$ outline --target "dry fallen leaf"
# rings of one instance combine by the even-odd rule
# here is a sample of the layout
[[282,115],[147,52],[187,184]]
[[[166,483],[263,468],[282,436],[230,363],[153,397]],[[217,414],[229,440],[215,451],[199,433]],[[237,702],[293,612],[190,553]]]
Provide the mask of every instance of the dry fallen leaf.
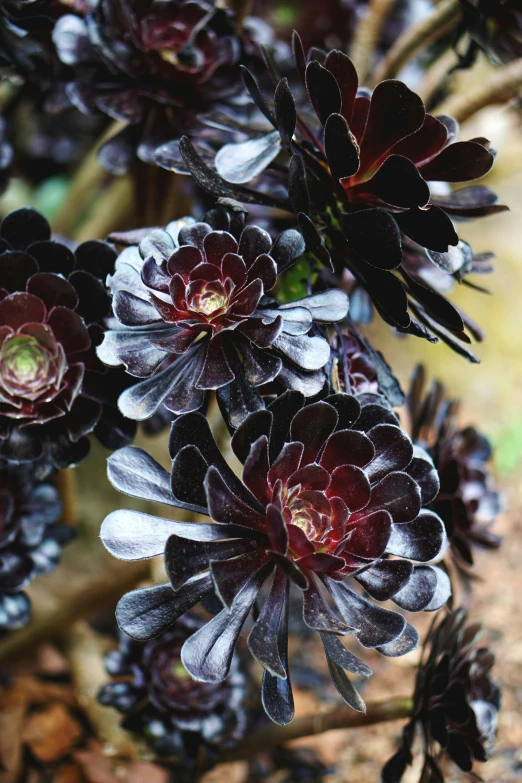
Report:
[[35,712],[29,716],[25,724],[22,736],[23,742],[27,744],[35,757],[44,763],[59,760],[69,753],[79,741],[83,734],[83,730],[80,723],[62,703],[55,703],[42,710]]

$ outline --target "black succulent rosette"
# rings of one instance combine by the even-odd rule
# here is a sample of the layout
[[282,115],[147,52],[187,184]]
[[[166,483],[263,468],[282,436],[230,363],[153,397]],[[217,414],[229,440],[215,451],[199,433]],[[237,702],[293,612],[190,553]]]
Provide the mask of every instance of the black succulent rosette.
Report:
[[383,783],[399,783],[413,758],[412,752],[417,727],[423,739],[424,751],[424,764],[420,780],[445,781],[440,764],[441,759],[436,746],[463,771],[471,772],[474,761],[486,762],[494,746],[500,702],[500,689],[490,677],[495,658],[488,648],[477,644],[481,631],[480,625],[467,623],[466,612],[461,609],[444,617],[430,632],[427,638],[424,660],[418,670],[414,698],[414,716],[404,729],[401,748],[385,765],[382,776]]
[[[468,245],[460,240],[453,221],[484,216],[506,209],[496,203],[496,196],[485,186],[471,186],[453,192],[452,185],[480,178],[489,171],[495,158],[486,139],[456,142],[458,127],[454,119],[427,115],[422,100],[399,80],[382,81],[371,93],[358,87],[358,76],[352,63],[341,51],[330,51],[322,63],[313,49],[308,63],[298,36],[293,35],[297,69],[307,89],[315,120],[309,108],[298,109],[286,78],[278,83],[272,108],[266,102],[250,72],[244,77],[253,100],[272,128],[268,133],[255,136],[244,126],[247,141],[224,145],[215,158],[216,173],[200,156],[187,138],[181,140],[179,150],[196,181],[214,195],[234,197],[250,202],[267,198],[267,193],[284,192],[277,205],[295,213],[309,250],[340,278],[345,267],[366,291],[383,319],[398,330],[437,341],[438,337],[472,360],[477,360],[467,347],[466,319],[427,281],[411,276],[411,253],[405,264],[405,251],[412,245],[424,260],[457,279],[470,271],[472,257]],[[179,162],[160,146],[156,160],[166,168],[178,169]],[[241,184],[255,179],[257,190]]]
[[390,656],[402,655],[417,647],[418,634],[402,615],[373,603],[391,600],[407,611],[435,610],[445,603],[450,593],[449,581],[442,569],[426,564],[442,558],[447,543],[443,525],[437,515],[421,507],[435,497],[439,480],[428,455],[411,443],[388,404],[377,395],[354,396],[339,394],[306,406],[302,395],[291,390],[245,420],[232,437],[232,449],[244,467],[241,481],[226,463],[202,413],[188,414],[173,421],[169,449],[173,460],[172,477],[143,451],[129,446],[109,457],[108,475],[115,488],[127,493],[210,516],[207,523],[177,522],[126,510],[112,512],[103,523],[101,536],[106,548],[117,558],[132,560],[164,554],[170,583],[134,591],[121,598],[116,614],[121,628],[136,640],[157,636],[194,605],[215,592],[224,608],[184,644],[181,657],[187,670],[200,682],[219,682],[226,679],[235,644],[265,581],[273,574],[273,584],[248,638],[249,649],[265,669],[262,690],[263,706],[271,719],[284,725],[293,718],[293,702],[287,660],[288,593],[291,584],[303,592],[303,621],[321,634],[334,683],[345,700],[358,711],[365,707],[343,670],[368,677],[371,669],[345,648],[337,637],[353,633],[362,645]]
[[473,577],[474,549],[497,549],[501,543],[501,538],[490,530],[502,507],[501,497],[489,468],[488,462],[492,455],[491,446],[487,438],[471,425],[460,429],[458,423],[459,403],[448,398],[441,384],[434,382],[429,389],[425,390],[425,374],[422,367],[418,367],[415,372],[408,398],[408,403],[412,424],[412,437],[415,442],[426,448],[432,457],[440,478],[440,492],[431,507],[443,519],[450,544],[449,553],[460,577],[466,582]]
[[59,19],[53,31],[53,39],[60,61],[68,68],[66,90],[70,101],[81,112],[88,115],[103,113],[109,117],[127,123],[126,127],[103,146],[99,154],[102,165],[114,174],[122,174],[132,165],[136,151],[142,160],[150,161],[152,153],[160,142],[193,128],[198,115],[216,104],[240,93],[242,88],[239,67],[243,54],[242,42],[235,28],[235,16],[212,0],[170,0],[166,2],[151,0],[129,4],[119,0],[97,0],[82,14],[67,14]]
[[[278,278],[305,250],[302,235],[292,229],[283,232],[274,242],[264,229],[251,225],[216,230],[208,223],[187,218],[150,233],[139,244],[126,248],[117,261],[115,274],[110,280],[115,318],[98,351],[100,358],[109,365],[124,364],[128,373],[142,380],[127,389],[119,398],[119,408],[126,417],[145,421],[163,407],[177,416],[204,407],[209,390],[216,390],[222,409],[233,427],[237,427],[247,414],[265,406],[257,389],[275,379],[284,386],[297,390],[310,397],[320,393],[326,382],[324,367],[330,356],[329,344],[322,336],[311,334],[318,324],[337,322],[346,316],[349,301],[343,291],[330,290],[282,306],[268,294],[275,286]],[[208,221],[216,220],[216,214],[208,214]]]
[[30,619],[31,606],[29,598],[23,591],[36,575],[49,573],[59,562],[62,544],[71,539],[72,529],[66,525],[59,524],[61,505],[57,489],[51,483],[37,483],[29,470],[4,468],[0,472],[0,631],[11,630],[25,625]]
[[460,59],[463,68],[472,64],[479,49],[483,50],[494,63],[506,63],[522,57],[522,8],[518,0],[460,0],[464,17],[461,27],[462,32],[466,32],[472,40],[468,50]]
[[11,213],[4,218],[0,230],[0,462],[10,464],[33,463],[38,475],[43,476],[54,467],[66,467],[82,460],[89,451],[88,434],[94,431],[107,448],[116,448],[131,441],[136,425],[125,420],[116,407],[116,397],[127,381],[123,373],[109,371],[96,357],[95,349],[103,334],[102,321],[110,310],[110,299],[101,280],[113,269],[116,253],[108,243],[92,241],[79,245],[74,252],[67,246],[51,239],[50,227],[44,217],[33,209],[25,208]]
[[231,659],[230,673],[225,681],[217,683],[198,682],[189,675],[181,661],[181,649],[186,640],[203,626],[203,621],[195,615],[189,613],[178,619],[171,628],[144,645],[121,632],[119,648],[109,653],[105,660],[107,671],[113,680],[101,688],[98,698],[102,704],[114,707],[124,716],[122,724],[125,729],[145,735],[160,756],[168,757],[170,764],[177,761],[189,768],[193,767],[202,748],[209,758],[219,749],[231,748],[242,738],[246,729],[246,714],[243,708],[246,684],[245,674],[236,655]]

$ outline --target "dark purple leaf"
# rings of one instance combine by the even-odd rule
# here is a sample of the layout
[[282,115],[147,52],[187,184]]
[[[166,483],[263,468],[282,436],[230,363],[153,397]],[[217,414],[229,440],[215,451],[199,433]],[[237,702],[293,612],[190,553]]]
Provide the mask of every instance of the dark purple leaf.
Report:
[[446,147],[432,160],[420,168],[420,172],[425,180],[452,182],[463,182],[477,179],[488,173],[494,163],[494,155],[480,144],[472,141],[454,143]]
[[327,119],[324,130],[324,144],[329,167],[333,177],[337,181],[343,178],[349,178],[357,172],[359,167],[359,153],[357,143],[351,132],[347,120],[340,114],[331,114]]
[[335,408],[325,402],[320,401],[301,409],[294,417],[291,424],[290,433],[291,440],[304,443],[304,450],[302,460],[303,465],[315,462],[320,450],[327,439],[335,429],[338,421],[338,416]]
[[183,614],[214,591],[210,574],[204,573],[196,577],[180,591],[174,592],[169,583],[136,589],[128,593],[121,598],[116,609],[116,619],[121,630],[138,641],[145,641],[158,636],[176,621]]
[[260,546],[256,540],[236,539],[213,542],[206,542],[196,541],[174,535],[170,535],[165,550],[165,567],[171,583],[174,590],[178,590],[191,578],[203,570],[208,570],[210,561],[228,560],[251,552]]
[[398,638],[384,645],[377,647],[377,650],[382,654],[388,657],[400,657],[418,648],[419,640],[419,636],[416,630],[411,625],[407,624]]
[[342,642],[334,634],[321,633],[321,639],[327,655],[340,667],[356,675],[367,677],[371,676],[372,672],[369,666],[346,649]]
[[399,471],[408,467],[413,457],[413,446],[409,437],[401,428],[388,424],[378,424],[368,432],[368,437],[374,446],[375,452],[374,458],[366,471],[370,481],[376,482],[392,471]]
[[348,634],[355,630],[338,618],[329,606],[324,596],[322,595],[318,586],[315,582],[315,577],[311,574],[308,588],[303,595],[303,618],[307,626],[315,630],[328,634]]
[[212,561],[209,566],[215,587],[216,594],[230,613],[237,597],[259,571],[267,565],[268,559],[264,550],[259,550],[229,559]]
[[267,105],[258,85],[256,80],[249,70],[244,65],[240,65],[242,76],[247,90],[252,98],[256,106],[271,124],[276,128],[276,121],[274,116]]
[[236,597],[230,611],[224,609],[209,621],[188,639],[183,646],[181,653],[182,662],[187,670],[195,679],[207,682],[220,682],[227,677],[236,643],[244,623],[257,596],[260,588],[268,574],[268,566],[252,575],[251,579]]
[[357,580],[372,597],[379,601],[384,601],[390,598],[406,583],[412,572],[412,564],[407,561],[401,560],[383,560],[375,563],[370,567],[355,577]]
[[357,629],[356,634],[362,645],[369,648],[378,647],[394,640],[402,633],[406,624],[404,618],[399,614],[378,607],[352,590],[344,583],[338,582],[325,576],[325,584],[332,595],[346,621]]
[[289,151],[291,147],[292,138],[294,134],[296,125],[297,117],[294,99],[288,85],[288,78],[283,78],[278,84],[275,91],[274,100],[274,107],[276,122],[281,138],[281,142],[284,148]]
[[327,56],[324,65],[334,76],[341,92],[342,104],[341,113],[350,124],[354,103],[358,86],[358,77],[355,67],[350,59],[342,52],[338,50],[331,50]]
[[365,261],[378,269],[389,270],[397,268],[402,260],[402,248],[400,231],[395,219],[385,210],[372,208],[341,216],[341,224],[345,235],[352,250]]
[[440,557],[444,552],[447,542],[444,526],[440,518],[432,512],[423,509],[414,521],[394,525],[392,531],[388,545],[388,553],[420,562],[428,562]]
[[262,704],[268,716],[276,723],[284,725],[290,722],[294,715],[294,705],[288,664],[288,582],[285,578],[285,590],[280,612],[280,618],[277,633],[277,647],[280,661],[286,678],[274,676],[267,670],[264,671],[261,689]]
[[387,203],[397,207],[408,208],[416,206],[422,207],[426,205],[430,198],[430,189],[416,167],[408,158],[398,155],[389,155],[370,179],[356,188],[357,191],[367,192]]
[[295,153],[291,158],[289,166],[288,187],[288,193],[291,205],[296,214],[302,212],[307,215],[310,211],[310,201],[306,177],[306,172],[305,165],[301,156]]
[[407,611],[414,612],[422,611],[429,605],[435,594],[437,586],[437,575],[435,571],[428,566],[414,566],[412,574],[406,584],[393,596],[393,600],[398,606]]
[[414,480],[405,472],[396,471],[387,474],[372,490],[371,509],[383,509],[389,512],[394,522],[407,522],[416,518],[421,508],[421,500],[420,491]]
[[443,210],[436,206],[431,205],[425,209],[412,208],[395,216],[400,229],[405,234],[411,239],[427,249],[443,253],[447,252],[450,245],[457,246],[459,238],[450,219]]
[[366,712],[366,705],[351,683],[345,672],[330,656],[325,646],[326,657],[331,678],[338,692],[344,701],[353,709],[359,712]]
[[286,575],[277,568],[274,576],[274,580],[268,597],[248,637],[248,646],[251,653],[266,670],[274,677],[286,679],[287,673],[280,656],[278,640],[278,633],[286,607],[288,587],[288,581]]
[[313,60],[306,66],[306,84],[310,100],[321,123],[324,125],[330,114],[341,112],[341,94],[336,80],[333,74],[325,68],[316,60]]

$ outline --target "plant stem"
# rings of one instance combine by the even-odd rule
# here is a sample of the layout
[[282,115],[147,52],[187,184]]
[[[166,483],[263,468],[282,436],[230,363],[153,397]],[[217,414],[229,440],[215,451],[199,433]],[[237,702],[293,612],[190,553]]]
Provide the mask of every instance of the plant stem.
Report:
[[409,717],[413,710],[413,701],[411,697],[401,696],[384,701],[368,702],[366,713],[359,713],[347,706],[340,707],[329,711],[321,712],[296,718],[290,723],[284,726],[273,724],[250,735],[231,751],[226,751],[219,756],[219,763],[242,760],[247,759],[267,751],[291,740],[323,733],[331,730],[340,729],[356,728]]
[[92,212],[74,236],[79,242],[94,239],[103,239],[113,230],[125,228],[124,221],[128,221],[132,208],[134,197],[134,190],[132,180],[129,176],[122,176],[112,181],[99,198]]
[[74,591],[59,601],[54,601],[48,606],[25,627],[6,636],[0,640],[0,666],[15,660],[21,655],[32,652],[42,642],[62,636],[76,621],[94,615],[101,607],[105,609],[116,603],[123,594],[148,577],[150,565],[147,560],[134,563],[114,564],[109,571],[106,567],[100,574],[95,574],[84,580]]
[[76,476],[74,468],[67,468],[59,471],[56,477],[56,485],[59,492],[62,504],[62,512],[61,523],[71,525],[76,523],[78,515],[77,488]]
[[121,716],[114,710],[101,705],[96,698],[102,685],[109,679],[104,667],[102,654],[98,638],[85,622],[79,622],[72,627],[64,639],[62,646],[69,663],[74,686],[80,703],[95,730],[96,736],[104,745],[104,751],[107,755],[134,759],[138,753],[133,736],[120,727]]
[[356,68],[361,84],[364,84],[370,71],[383,26],[396,0],[371,0],[365,14],[357,26],[350,49],[350,56]]
[[124,127],[126,123],[114,122],[106,129],[85,158],[83,162],[76,172],[69,187],[66,200],[61,208],[57,213],[52,222],[53,232],[67,236],[70,236],[93,198],[97,187],[104,178],[109,176],[100,165],[97,157],[98,151],[101,146]]
[[442,90],[449,91],[449,86],[455,74],[450,72],[457,62],[457,57],[453,49],[447,49],[449,50],[440,56],[427,71],[423,80],[417,92],[424,102],[428,111],[434,101]]
[[518,96],[522,88],[522,57],[497,70],[479,88],[472,90],[462,90],[449,98],[436,108],[436,112],[452,116],[460,122],[463,122],[485,107],[497,104],[505,103]]
[[373,87],[382,80],[394,78],[409,60],[413,58],[419,51],[426,48],[441,37],[458,22],[461,16],[461,5],[459,0],[441,0],[433,12],[427,17],[409,28],[399,37],[386,56],[377,67],[372,76],[371,83]]

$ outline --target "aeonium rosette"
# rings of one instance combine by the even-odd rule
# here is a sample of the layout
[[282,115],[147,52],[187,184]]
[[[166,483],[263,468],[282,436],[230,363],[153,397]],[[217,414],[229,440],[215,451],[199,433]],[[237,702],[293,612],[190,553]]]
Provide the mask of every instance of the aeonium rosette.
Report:
[[181,649],[186,640],[203,625],[203,620],[189,613],[177,620],[175,624],[158,637],[143,644],[121,633],[119,648],[108,653],[105,659],[106,669],[113,679],[102,687],[97,698],[102,704],[114,707],[123,715],[122,726],[127,730],[144,733],[160,756],[167,756],[191,767],[195,765],[202,746],[210,753],[232,746],[245,734],[247,718],[244,708],[246,677],[238,656],[233,656],[229,678],[220,683],[196,682],[185,669],[181,660]]
[[80,244],[74,249],[51,238],[51,229],[46,219],[34,209],[24,208],[12,212],[3,219],[0,229],[0,462],[10,465],[32,463],[39,476],[80,461],[89,451],[89,442],[85,436],[93,431],[107,448],[116,448],[130,441],[135,429],[133,422],[126,422],[116,409],[115,398],[128,380],[120,370],[110,370],[97,359],[95,350],[103,335],[103,320],[110,310],[110,299],[102,281],[113,268],[116,253],[108,243],[92,240]]
[[208,523],[178,522],[127,510],[112,512],[103,523],[101,537],[108,551],[124,560],[142,559],[163,553],[170,583],[134,591],[121,598],[116,615],[122,629],[137,640],[158,635],[195,604],[215,592],[225,608],[185,642],[181,655],[185,667],[196,679],[214,683],[226,678],[236,641],[265,581],[273,575],[270,592],[249,635],[249,649],[265,669],[262,690],[264,708],[273,720],[284,724],[293,718],[293,704],[287,657],[288,590],[291,584],[303,592],[303,621],[321,634],[333,679],[344,699],[358,711],[365,707],[343,670],[369,676],[370,668],[347,650],[337,637],[353,633],[362,645],[390,656],[403,655],[417,646],[418,634],[402,615],[373,603],[391,600],[407,611],[434,610],[443,605],[450,594],[449,581],[444,571],[429,563],[442,557],[447,543],[443,523],[437,515],[422,508],[438,491],[438,477],[426,452],[413,445],[390,408],[380,395],[334,395],[306,406],[302,395],[289,390],[267,407],[248,416],[232,437],[232,449],[243,465],[242,481],[232,471],[217,448],[205,417],[196,412],[175,420],[170,439],[172,477],[143,451],[132,447],[120,450],[109,459],[109,479],[122,492],[211,516]]
[[[200,409],[205,404],[208,391],[216,389],[219,402],[233,426],[237,427],[248,413],[264,407],[258,388],[276,379],[282,386],[300,391],[308,397],[318,394],[327,380],[323,369],[330,356],[328,341],[313,332],[315,325],[343,320],[348,310],[348,299],[344,291],[330,290],[282,305],[266,293],[272,291],[279,276],[305,251],[302,236],[295,230],[284,231],[274,242],[266,230],[254,225],[215,230],[211,224],[217,215],[209,213],[203,223],[189,218],[171,223],[164,229],[147,233],[139,245],[132,245],[124,249],[117,262],[115,275],[109,282],[113,295],[114,318],[98,351],[100,358],[109,365],[124,364],[128,373],[142,379],[121,395],[118,406],[125,416],[137,420],[150,419],[162,406],[177,415]],[[119,242],[127,239],[127,235],[118,235]],[[131,231],[130,242],[137,233]]]

